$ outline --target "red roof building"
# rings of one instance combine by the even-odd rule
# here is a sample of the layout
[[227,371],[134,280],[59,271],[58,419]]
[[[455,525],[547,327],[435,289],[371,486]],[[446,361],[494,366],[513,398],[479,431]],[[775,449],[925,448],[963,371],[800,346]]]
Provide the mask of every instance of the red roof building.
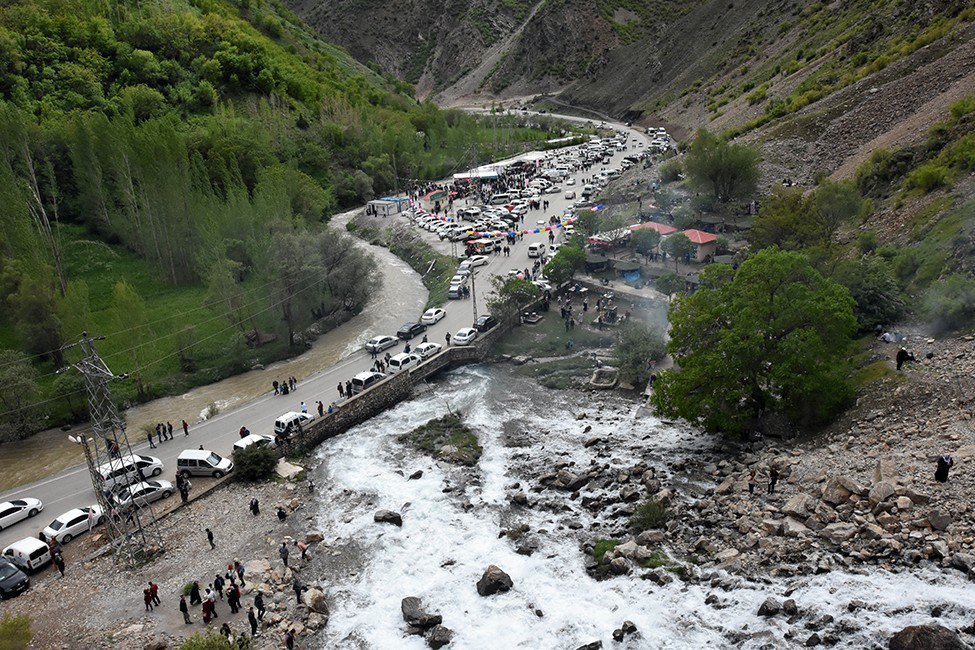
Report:
[[654,222],[651,221],[630,226],[631,230],[651,229],[657,231],[661,236],[665,236],[677,231],[676,228],[667,225]]
[[711,261],[716,253],[716,244],[717,236],[713,234],[695,229],[690,229],[682,232],[695,246],[695,250],[692,256],[692,260],[699,263]]

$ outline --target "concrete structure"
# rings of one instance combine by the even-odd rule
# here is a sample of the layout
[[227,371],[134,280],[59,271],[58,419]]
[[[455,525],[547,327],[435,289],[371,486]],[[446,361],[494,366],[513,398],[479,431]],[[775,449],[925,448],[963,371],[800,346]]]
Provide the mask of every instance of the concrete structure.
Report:
[[716,253],[716,244],[717,236],[711,233],[706,232],[694,229],[690,229],[682,232],[695,245],[695,249],[691,256],[691,260],[700,263],[710,261]]
[[366,207],[366,214],[384,217],[394,216],[409,209],[409,199],[401,197],[385,197],[385,198],[369,201]]

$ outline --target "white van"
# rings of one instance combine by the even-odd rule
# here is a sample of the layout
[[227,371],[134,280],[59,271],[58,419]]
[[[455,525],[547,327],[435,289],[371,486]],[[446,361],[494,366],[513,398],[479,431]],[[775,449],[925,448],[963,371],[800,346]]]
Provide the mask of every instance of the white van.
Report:
[[492,196],[490,200],[490,205],[503,205],[508,203],[512,200],[510,194],[506,193],[499,193]]
[[11,561],[26,572],[32,573],[52,560],[50,550],[47,544],[35,537],[27,537],[12,544],[3,550],[3,556]]
[[127,485],[133,482],[160,475],[165,467],[159,458],[143,455],[127,455],[98,467],[97,471],[106,489],[111,489],[118,485]]
[[309,414],[297,412],[287,412],[275,420],[274,431],[279,434],[288,435],[298,430],[299,426],[303,427],[313,419]]
[[231,460],[224,458],[212,451],[198,449],[194,450],[183,450],[177,458],[177,472],[186,477],[193,475],[202,475],[220,478],[234,469],[234,465]]
[[400,353],[391,357],[388,363],[388,370],[389,374],[394,374],[414,367],[422,361],[421,357],[415,354],[409,353]]
[[528,248],[528,258],[535,258],[540,257],[545,250],[545,243],[531,243]]
[[369,388],[383,379],[386,375],[376,372],[363,372],[354,376],[351,381],[353,394],[357,394]]

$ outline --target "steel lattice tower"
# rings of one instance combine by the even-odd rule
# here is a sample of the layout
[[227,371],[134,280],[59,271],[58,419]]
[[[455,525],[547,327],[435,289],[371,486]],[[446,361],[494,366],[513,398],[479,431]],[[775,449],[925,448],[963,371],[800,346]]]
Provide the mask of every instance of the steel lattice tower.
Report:
[[[78,441],[83,447],[96,498],[104,513],[116,563],[121,560],[131,566],[151,557],[162,550],[162,540],[151,504],[134,502],[122,512],[114,503],[110,491],[105,489],[97,468],[125,456],[132,456],[133,452],[127,437],[125,425],[113,400],[109,382],[116,379],[124,379],[127,375],[114,375],[95,348],[94,342],[105,337],[91,337],[83,331],[81,340],[64,348],[66,350],[77,347],[82,351],[82,359],[72,365],[84,378],[88,399],[93,437],[80,436]],[[147,480],[140,472],[139,480]]]

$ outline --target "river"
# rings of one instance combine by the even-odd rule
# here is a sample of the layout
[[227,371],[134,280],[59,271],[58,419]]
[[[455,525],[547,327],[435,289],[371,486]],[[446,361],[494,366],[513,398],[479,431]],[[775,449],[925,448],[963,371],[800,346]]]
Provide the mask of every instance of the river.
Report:
[[[594,517],[564,493],[532,491],[540,474],[551,471],[556,459],[587,468],[596,454],[581,442],[597,434],[613,441],[612,465],[631,466],[635,456],[659,468],[716,442],[698,432],[649,417],[635,417],[635,403],[614,395],[548,390],[513,374],[506,366],[476,366],[451,372],[437,380],[434,388],[321,445],[313,475],[317,486],[318,523],[333,547],[356,560],[335,576],[311,576],[325,580],[333,609],[321,648],[425,648],[422,637],[406,636],[399,602],[406,596],[421,596],[427,611],[443,614],[443,624],[457,633],[450,648],[572,648],[601,639],[605,647],[640,648],[740,647],[783,647],[789,626],[785,618],[763,619],[755,614],[766,596],[790,593],[809,618],[830,614],[844,627],[843,647],[886,647],[886,637],[904,626],[930,620],[927,612],[935,603],[946,606],[940,623],[949,627],[971,623],[975,592],[960,574],[926,569],[897,573],[874,569],[858,574],[835,572],[810,577],[769,579],[762,584],[738,580],[732,590],[715,589],[705,580],[659,586],[633,575],[597,581],[586,574],[581,544],[595,539],[611,523]],[[460,411],[479,437],[484,451],[475,474],[436,461],[396,440],[399,435],[449,410]],[[474,585],[489,564],[497,564],[511,576],[515,586],[509,593],[481,598]],[[531,557],[517,553],[514,542],[500,532],[525,523],[539,548]],[[403,528],[373,522],[373,513],[380,508],[402,512]],[[634,621],[640,634],[614,644],[610,634],[626,620]],[[515,483],[536,503],[528,509],[508,503]],[[854,614],[845,607],[852,599],[863,599],[868,605]],[[704,603],[712,592],[718,595],[720,608]],[[416,481],[405,478],[420,468],[424,475]],[[800,625],[800,646],[811,633]]]
[[[192,389],[184,394],[157,399],[128,409],[126,415],[129,431],[141,431],[142,425],[173,420],[175,424],[188,413],[202,413],[212,402],[223,412],[268,393],[270,379],[291,376],[301,381],[324,368],[329,367],[360,348],[365,341],[377,334],[397,330],[402,323],[403,314],[421,313],[429,295],[419,275],[387,249],[356,240],[376,258],[378,272],[382,273],[382,284],[378,293],[359,314],[337,328],[319,337],[307,351],[298,356],[269,365],[264,371],[250,371]],[[0,445],[0,465],[5,469],[0,475],[0,491],[38,480],[84,461],[79,446],[68,442],[66,433],[57,428],[41,432],[23,441]],[[335,228],[344,231],[348,222],[360,209],[333,216],[330,222]]]

